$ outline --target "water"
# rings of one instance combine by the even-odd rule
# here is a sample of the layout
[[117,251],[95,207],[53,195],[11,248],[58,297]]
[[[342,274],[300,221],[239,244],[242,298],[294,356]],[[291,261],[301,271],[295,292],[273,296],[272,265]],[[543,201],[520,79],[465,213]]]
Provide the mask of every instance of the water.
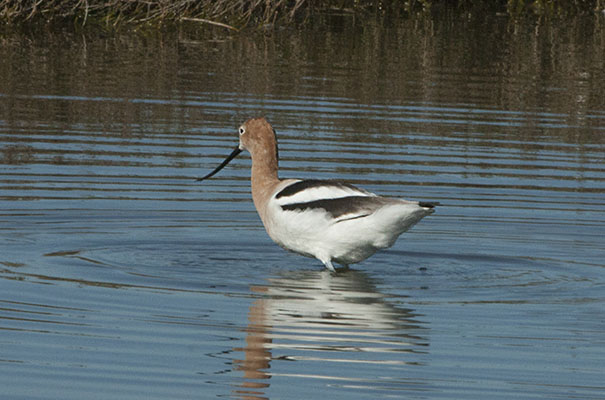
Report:
[[[605,398],[605,254],[603,243],[605,220],[605,154],[604,31],[598,21],[576,20],[566,24],[513,23],[505,18],[445,15],[432,21],[404,21],[363,28],[341,16],[311,29],[239,36],[221,30],[199,31],[194,28],[148,36],[143,34],[3,33],[0,50],[0,374],[4,399],[143,398],[466,398]],[[266,115],[279,134],[281,177],[340,178],[384,195],[441,202],[439,209],[401,237],[395,246],[336,276],[329,274],[318,261],[287,253],[267,238],[249,195],[249,158],[243,154],[212,180],[200,183],[193,180],[214,168],[237,144],[237,127],[250,116]]]

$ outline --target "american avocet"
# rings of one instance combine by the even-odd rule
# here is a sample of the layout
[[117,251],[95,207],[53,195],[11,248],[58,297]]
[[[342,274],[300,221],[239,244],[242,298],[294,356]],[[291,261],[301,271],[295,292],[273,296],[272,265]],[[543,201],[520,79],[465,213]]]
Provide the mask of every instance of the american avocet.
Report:
[[346,183],[333,180],[278,179],[278,151],[275,131],[265,118],[254,118],[247,121],[239,127],[239,144],[233,151],[214,171],[197,180],[204,180],[216,174],[243,150],[249,150],[252,159],[251,180],[253,202],[268,234],[277,244],[286,249],[305,256],[318,258],[330,271],[335,271],[333,262],[345,266],[365,260],[378,250],[392,246],[398,237],[427,215],[433,213],[436,203],[418,202],[382,197]]

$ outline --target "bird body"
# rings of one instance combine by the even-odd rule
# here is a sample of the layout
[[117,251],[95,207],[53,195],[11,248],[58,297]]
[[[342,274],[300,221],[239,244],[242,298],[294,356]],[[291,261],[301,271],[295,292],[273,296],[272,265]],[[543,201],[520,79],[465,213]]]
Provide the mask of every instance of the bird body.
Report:
[[253,202],[270,238],[283,248],[305,256],[318,258],[330,271],[335,271],[334,262],[345,266],[365,260],[380,249],[391,247],[399,236],[425,216],[433,212],[435,204],[382,197],[346,183],[334,180],[296,179],[279,180],[278,175],[278,156],[276,135],[270,124],[263,117],[247,120],[240,128],[240,143],[227,159],[212,172],[199,180],[208,178],[216,173],[245,148],[252,154],[251,182]]

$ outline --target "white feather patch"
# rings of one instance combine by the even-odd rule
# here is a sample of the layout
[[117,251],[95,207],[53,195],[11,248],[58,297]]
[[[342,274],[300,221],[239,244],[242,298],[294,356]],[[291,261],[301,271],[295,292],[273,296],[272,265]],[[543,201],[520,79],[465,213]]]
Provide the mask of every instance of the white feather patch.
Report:
[[280,187],[278,191],[274,194],[274,199],[279,205],[283,205],[297,203],[305,203],[314,201],[339,198],[353,196],[367,196],[372,197],[377,195],[349,185],[340,184],[329,181],[325,181],[320,184],[308,187],[293,194],[277,198],[276,196],[283,190],[292,185],[302,181],[300,180],[293,180],[283,187]]

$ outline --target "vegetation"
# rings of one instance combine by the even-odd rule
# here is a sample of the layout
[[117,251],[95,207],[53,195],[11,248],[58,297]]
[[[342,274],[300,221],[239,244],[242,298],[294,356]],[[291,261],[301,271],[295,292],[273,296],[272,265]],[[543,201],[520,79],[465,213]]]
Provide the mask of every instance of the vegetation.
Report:
[[68,20],[80,25],[84,25],[93,21],[112,26],[127,24],[159,23],[184,20],[217,25],[236,30],[246,27],[256,27],[277,23],[304,22],[312,15],[338,12],[363,16],[378,15],[428,13],[446,6],[468,11],[479,9],[492,11],[517,16],[528,14],[545,15],[569,15],[604,12],[605,0],[0,0],[0,19],[6,23],[41,21],[51,22]]

